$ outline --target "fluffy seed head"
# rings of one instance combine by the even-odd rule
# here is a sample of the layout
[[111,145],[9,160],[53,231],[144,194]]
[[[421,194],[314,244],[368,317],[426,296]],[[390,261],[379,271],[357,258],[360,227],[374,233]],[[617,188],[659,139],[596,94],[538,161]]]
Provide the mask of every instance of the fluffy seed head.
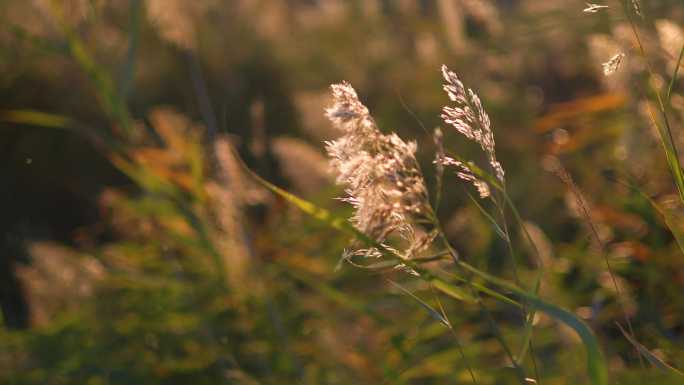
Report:
[[[428,201],[428,196],[423,177],[415,157],[417,147],[415,142],[406,142],[394,133],[383,135],[370,115],[366,106],[361,103],[353,87],[347,82],[331,85],[334,104],[326,110],[326,115],[335,126],[343,132],[342,136],[326,143],[326,150],[329,156],[331,165],[337,173],[337,183],[345,186],[346,196],[341,199],[355,207],[355,212],[351,220],[355,227],[379,242],[384,242],[391,233],[397,233],[410,244],[405,253],[398,253],[407,257],[418,249],[415,239],[406,235],[414,233],[413,220],[424,216],[431,210]],[[376,255],[377,251],[364,250],[351,251],[348,255]]]
[[335,126],[346,131],[365,130],[373,130],[375,126],[367,108],[359,100],[355,90],[348,82],[330,85],[335,103],[332,106],[326,109],[326,115]]

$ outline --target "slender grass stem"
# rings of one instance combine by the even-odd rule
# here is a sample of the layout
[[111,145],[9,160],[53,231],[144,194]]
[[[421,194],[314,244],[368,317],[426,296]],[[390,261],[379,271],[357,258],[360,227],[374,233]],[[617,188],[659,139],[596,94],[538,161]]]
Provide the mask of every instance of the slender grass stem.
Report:
[[679,68],[681,62],[684,57],[684,44],[683,44],[678,56],[675,66],[674,72],[671,78],[668,88],[666,96],[666,100],[665,102],[667,107],[670,108],[671,106],[671,97],[673,89],[677,79]]
[[[657,127],[664,145],[667,159],[669,166],[679,193],[680,200],[684,203],[684,175],[679,158],[678,151],[672,131],[667,111],[666,105],[660,93],[653,84],[653,79],[655,79],[655,73],[649,60],[647,55],[635,22],[626,4],[626,2],[622,1],[622,6],[636,40],[639,52],[646,65],[647,70],[649,77],[648,85],[657,102],[661,117],[665,126],[664,131],[660,126],[656,120],[652,118],[653,122]],[[680,62],[682,53],[680,51]]]
[[459,353],[464,361],[471,378],[472,382],[475,384],[479,384],[476,378],[470,362],[465,353],[459,338],[454,329],[452,324],[447,315],[436,291],[436,290],[432,284],[429,285],[437,302],[441,313],[445,320],[447,320],[448,328],[455,341]]
[[[629,328],[631,336],[634,337],[634,333],[630,318],[627,312],[623,294],[618,284],[613,267],[610,263],[605,243],[601,237],[591,216],[588,206],[583,197],[581,192],[569,173],[563,167],[559,162],[557,173],[562,181],[566,184],[575,198],[588,226],[600,249],[602,257],[614,288],[623,317]],[[644,364],[641,355],[637,348],[637,354],[642,365]]]
[[[479,307],[482,314],[486,316],[490,328],[495,337],[504,350],[516,372],[516,374],[521,384],[526,384],[525,378],[526,378],[524,370],[516,361],[508,344],[502,334],[492,315],[486,307],[480,296],[478,291],[473,289],[471,274],[466,272],[465,278],[472,295]],[[448,250],[457,266],[460,259],[456,250],[452,247],[441,228],[440,224],[437,220],[435,224],[439,230],[441,239],[444,245]]]
[[[507,195],[505,183],[502,183],[502,188],[497,199],[494,200],[499,213],[504,233],[506,235],[505,239],[509,255],[511,260],[513,273],[516,284],[524,290],[518,272],[516,255],[513,247],[505,211],[505,204]],[[532,324],[534,317],[534,312],[530,312],[528,304],[524,302],[521,311],[526,331],[523,338],[523,343],[521,353],[515,361],[521,366],[528,345],[531,352],[531,357],[535,374],[535,379],[539,382],[539,374],[537,369],[536,360],[533,352],[532,331]],[[538,282],[535,286],[535,295],[538,288]],[[524,228],[524,223],[520,226]]]

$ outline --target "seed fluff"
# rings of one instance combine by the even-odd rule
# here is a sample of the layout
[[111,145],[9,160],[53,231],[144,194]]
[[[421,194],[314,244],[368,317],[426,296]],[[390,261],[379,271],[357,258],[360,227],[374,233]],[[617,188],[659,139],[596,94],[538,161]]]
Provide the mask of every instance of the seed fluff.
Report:
[[[326,109],[326,117],[344,134],[337,139],[326,142],[326,150],[330,159],[330,164],[337,174],[337,183],[344,186],[346,195],[340,199],[352,205],[355,211],[350,221],[357,229],[380,243],[384,243],[390,235],[397,235],[409,244],[406,248],[395,253],[404,258],[409,258],[427,248],[434,237],[430,234],[424,235],[416,226],[415,221],[426,217],[431,211],[424,179],[415,156],[417,145],[414,141],[405,142],[396,133],[383,134],[378,128],[365,105],[361,103],[354,89],[348,82],[331,85],[334,102],[332,106]],[[346,259],[358,255],[371,257],[382,255],[376,248],[358,249],[345,252]]]

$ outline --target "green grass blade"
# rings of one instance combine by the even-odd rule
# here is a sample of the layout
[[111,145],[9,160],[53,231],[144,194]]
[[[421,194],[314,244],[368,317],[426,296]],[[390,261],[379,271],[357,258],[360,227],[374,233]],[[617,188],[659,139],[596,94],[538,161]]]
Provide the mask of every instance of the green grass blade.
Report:
[[0,121],[18,124],[22,124],[43,127],[65,129],[70,129],[76,126],[75,122],[70,118],[65,116],[27,109],[17,109],[15,110],[0,110]]
[[672,92],[678,75],[679,67],[681,63],[684,56],[684,45],[682,45],[675,67],[674,72],[671,78],[668,88],[666,96],[666,106],[670,106]]
[[684,204],[684,173],[679,159],[678,150],[674,138],[668,116],[668,104],[665,103],[659,91],[654,85],[653,81],[656,77],[649,60],[642,42],[636,25],[628,8],[627,3],[623,1],[622,5],[629,22],[638,46],[639,51],[646,65],[648,76],[647,84],[657,104],[664,126],[660,124],[651,110],[650,105],[648,107],[649,115],[653,123],[657,128],[664,150],[670,170],[679,194],[680,199]]
[[142,0],[129,0],[129,25],[128,48],[125,61],[121,72],[118,87],[118,92],[121,98],[125,101],[131,91],[134,77],[136,60],[137,61],[143,12],[143,4]]
[[352,226],[349,222],[344,219],[333,216],[328,210],[319,207],[312,203],[286,191],[265,180],[245,167],[248,171],[255,179],[269,190],[287,201],[309,215],[333,228],[352,235],[359,237],[363,240],[373,244],[376,243]]
[[450,329],[451,326],[448,320],[439,312],[420,298],[404,287],[398,283],[394,281],[387,279],[387,283],[388,282],[401,291],[419,303],[423,308],[427,310],[431,317],[443,324]]
[[29,109],[13,109],[11,110],[0,110],[0,122],[5,122],[14,124],[59,129],[73,132],[89,140],[96,145],[102,145],[103,149],[116,151],[121,146],[111,136],[107,131],[96,126],[87,126],[68,116]]
[[[515,219],[529,243],[534,250],[538,261],[539,269],[538,273],[535,279],[534,290],[534,294],[538,295],[541,281],[544,273],[543,264],[535,243],[531,237],[517,208],[511,199],[506,190],[492,175],[472,164],[466,163],[470,170],[476,175],[488,181],[495,188],[501,192],[507,205],[509,206],[514,215]],[[525,331],[523,337],[523,344],[516,360],[520,364],[523,362],[527,354],[530,343],[532,337],[533,327],[532,323],[534,319],[535,313],[534,309],[527,314],[525,321]],[[488,214],[475,198],[468,194],[470,199],[493,225],[495,230],[505,241],[510,242],[504,230],[498,224],[492,216]]]
[[61,7],[57,6],[58,3],[53,3],[48,9],[52,17],[63,33],[66,43],[66,51],[71,58],[90,79],[95,90],[100,104],[107,115],[122,127],[124,132],[129,135],[133,133],[133,128],[130,113],[124,101],[118,93],[113,79],[104,66],[99,65],[87,49],[85,42],[81,39],[73,28],[66,20],[65,16]]
[[608,385],[607,369],[605,361],[597,340],[590,328],[574,314],[555,305],[548,303],[537,296],[521,289],[513,284],[490,275],[490,274],[483,272],[464,262],[459,261],[458,265],[489,282],[495,285],[512,292],[524,299],[526,303],[535,309],[543,312],[572,328],[579,336],[586,350],[587,356],[587,366],[589,376],[593,385]]
[[504,241],[508,241],[508,237],[506,235],[504,231],[494,218],[487,212],[477,200],[477,199],[473,197],[471,193],[466,193],[471,201],[478,209],[481,213],[490,223],[495,231]]
[[87,50],[85,45],[71,30],[65,30],[70,55],[83,71],[91,80],[101,104],[106,113],[119,124],[127,134],[131,134],[133,129],[130,114],[125,104],[118,94],[112,79],[103,67],[99,66]]
[[476,303],[475,298],[464,290],[460,288],[437,279],[433,279],[431,282],[434,288],[445,294],[450,297],[457,300],[470,303]]
[[302,272],[297,271],[283,264],[278,264],[278,271],[290,276],[294,279],[308,286],[329,299],[340,305],[366,315],[375,320],[381,323],[385,323],[390,321],[364,303],[356,300],[347,294],[316,278]]
[[659,369],[664,370],[677,375],[684,377],[684,373],[668,364],[658,357],[628,334],[622,327],[620,324],[616,324],[624,336],[633,346],[639,350],[644,357],[655,367]]
[[[516,307],[522,307],[521,303],[503,294],[498,292],[468,278],[462,277],[446,271],[440,270],[442,274],[450,277],[469,285],[474,289],[481,293],[488,295],[504,303],[506,303]],[[449,280],[441,277],[440,276],[439,281],[443,283],[447,282]],[[450,294],[441,290],[445,294]],[[433,286],[435,281],[432,280]]]
[[[516,358],[518,364],[522,365],[528,353],[533,332],[533,324],[536,313],[536,309],[532,309],[527,315],[525,322],[525,327],[520,351]],[[534,286],[534,295],[538,295],[540,287],[541,281],[538,276]]]

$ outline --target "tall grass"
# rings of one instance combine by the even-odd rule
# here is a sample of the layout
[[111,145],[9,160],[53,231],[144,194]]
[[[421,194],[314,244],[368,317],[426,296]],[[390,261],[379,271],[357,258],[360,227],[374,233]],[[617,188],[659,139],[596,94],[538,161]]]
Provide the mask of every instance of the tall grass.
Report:
[[[198,61],[192,60],[195,89],[208,129],[207,133],[184,120],[166,111],[161,114],[167,117],[145,128],[127,106],[134,75],[143,3],[133,0],[128,55],[119,77],[98,62],[78,33],[67,24],[59,6],[51,8],[65,43],[64,52],[87,78],[110,127],[93,130],[72,117],[28,109],[2,110],[0,118],[7,123],[72,130],[87,137],[106,154],[111,163],[134,183],[142,195],[115,199],[117,211],[135,212],[134,219],[162,218],[149,238],[128,233],[131,240],[100,252],[127,260],[125,264],[140,264],[141,278],[137,283],[134,274],[113,277],[105,293],[128,311],[150,311],[149,317],[159,316],[141,303],[111,295],[122,290],[159,301],[174,298],[164,332],[173,335],[170,351],[199,349],[184,340],[203,341],[209,352],[194,360],[162,364],[154,370],[192,373],[198,366],[240,383],[277,383],[285,378],[292,383],[315,383],[313,371],[324,372],[329,364],[314,354],[296,343],[293,333],[306,341],[311,332],[297,323],[315,310],[304,301],[291,301],[290,295],[311,290],[315,296],[377,323],[379,332],[407,325],[367,299],[341,289],[333,280],[320,279],[317,262],[304,259],[309,270],[296,267],[296,257],[256,259],[250,241],[260,236],[249,234],[241,176],[236,169],[318,222],[311,237],[350,240],[341,260],[362,271],[361,277],[417,306],[433,323],[422,322],[406,345],[414,347],[425,339],[455,347],[447,356],[462,366],[444,368],[438,353],[424,360],[433,372],[445,372],[458,383],[490,384],[506,381],[508,370],[513,383],[558,383],[563,362],[554,362],[549,344],[567,337],[564,330],[571,330],[584,348],[585,378],[594,385],[610,384],[609,372],[615,373],[611,359],[622,354],[595,319],[588,323],[564,304],[561,296],[544,290],[555,274],[552,267],[544,265],[535,241],[525,226],[525,213],[518,205],[535,205],[529,190],[526,203],[509,191],[517,178],[496,155],[493,125],[476,91],[466,88],[456,74],[443,66],[444,87],[451,102],[443,110],[443,127],[433,135],[436,150],[431,171],[420,163],[418,143],[402,139],[398,133],[383,131],[349,83],[333,85],[334,104],[326,113],[342,135],[325,146],[353,212],[349,217],[316,201],[298,196],[253,173],[242,161],[227,136],[214,137],[217,127]],[[647,20],[640,8],[636,15],[633,1],[622,1],[623,10],[638,44],[635,50],[646,64],[652,123],[656,126],[672,180],[684,204],[684,180],[671,104],[684,51],[683,45],[665,92],[654,85],[656,76],[640,35],[640,20]],[[646,376],[652,375],[646,364],[680,381],[682,373],[666,361],[650,341],[642,341],[627,307],[628,295],[621,291],[620,277],[586,200],[568,171],[560,167],[558,173],[579,202],[583,218],[601,249],[600,254],[613,285],[626,328],[613,318],[605,323],[617,325],[618,336],[637,353]],[[448,199],[468,202],[495,234],[499,246],[489,249],[505,268],[493,268],[452,241],[443,222],[441,203]],[[397,383],[410,383],[419,366],[397,368],[412,357],[398,337],[390,341],[402,359],[384,351],[387,360],[378,371]],[[621,181],[646,199],[665,218],[665,222],[682,250],[681,219],[637,186]],[[444,137],[457,135],[481,149],[473,162]],[[317,318],[332,319],[343,312],[321,305]],[[200,300],[204,319],[192,314],[185,305]],[[145,265],[149,253],[163,256],[162,267]],[[148,325],[127,321],[116,325],[114,329],[141,327],[142,333]],[[237,341],[234,347],[219,342],[224,332]],[[548,333],[549,319],[561,326],[556,333]],[[611,60],[611,72],[620,71],[620,60]],[[434,187],[427,184],[429,172],[436,175]],[[608,12],[604,7],[587,5],[594,12]],[[83,366],[98,367],[91,360],[83,359]],[[626,371],[639,369],[628,360]],[[165,144],[163,150],[154,144],[160,138]],[[85,333],[76,328],[63,333]],[[489,372],[503,367],[505,374]],[[452,188],[459,179],[463,189]],[[45,378],[45,372],[28,379]],[[410,335],[406,330],[393,336]],[[187,324],[201,324],[196,330]]]

